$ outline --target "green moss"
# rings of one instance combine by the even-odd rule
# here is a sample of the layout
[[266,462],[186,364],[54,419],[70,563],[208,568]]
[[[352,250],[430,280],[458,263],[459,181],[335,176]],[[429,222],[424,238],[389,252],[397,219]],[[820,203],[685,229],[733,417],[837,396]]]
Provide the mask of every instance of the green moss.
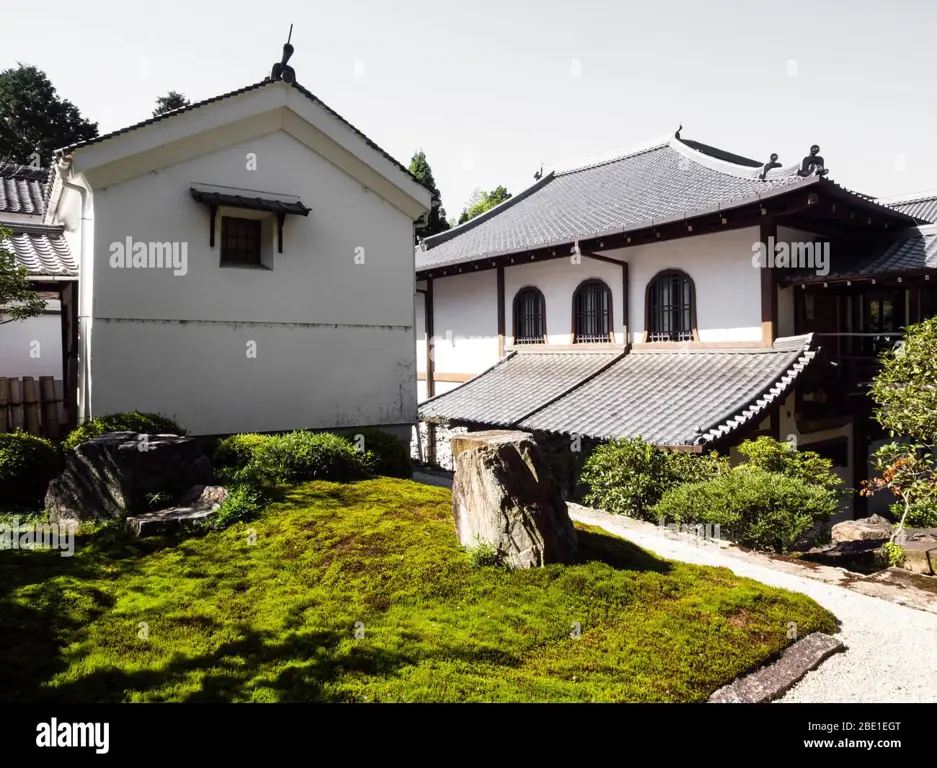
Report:
[[796,621],[801,636],[816,630],[835,631],[835,619],[809,598],[737,577],[727,570],[668,562],[596,529],[580,528],[581,562],[522,571],[472,566],[470,554],[460,547],[453,530],[449,491],[402,480],[384,478],[349,484],[314,482],[293,488],[257,520],[179,543],[127,540],[110,527],[83,538],[73,559],[44,552],[0,552],[0,660],[9,682],[0,688],[2,701],[699,701],[739,674],[770,659],[788,644],[787,624]]

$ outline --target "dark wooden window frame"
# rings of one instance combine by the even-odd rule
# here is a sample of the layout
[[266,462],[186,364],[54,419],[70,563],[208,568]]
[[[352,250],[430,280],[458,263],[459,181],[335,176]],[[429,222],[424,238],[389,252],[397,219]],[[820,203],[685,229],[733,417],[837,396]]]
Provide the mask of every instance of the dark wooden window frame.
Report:
[[[614,343],[614,320],[613,297],[612,291],[606,282],[599,278],[590,278],[580,283],[574,291],[572,299],[572,319],[571,324],[573,344],[604,343]],[[577,302],[584,290],[593,286],[601,286],[607,299],[606,321],[607,337],[600,340],[596,335],[589,335],[585,340],[579,337],[587,334],[581,334],[578,327],[579,313],[577,313]]]
[[[546,320],[546,301],[541,290],[533,286],[524,286],[515,293],[512,306],[513,344],[545,344],[547,339]],[[541,332],[539,338],[525,336],[521,337],[518,332],[522,324],[518,322],[519,318],[519,300],[525,295],[533,295],[539,300],[540,321],[535,321],[535,326],[539,326]]]
[[[670,268],[658,272],[648,281],[645,292],[644,315],[644,328],[642,342],[658,344],[699,342],[697,315],[697,306],[695,284],[691,276],[682,270]],[[652,323],[651,300],[653,292],[661,279],[677,277],[687,281],[689,286],[690,302],[690,328],[685,332],[690,334],[690,338],[680,339],[653,339],[652,336],[661,332],[652,330]]]
[[[221,227],[220,262],[222,266],[255,267],[264,267],[262,260],[263,256],[263,220],[259,218],[252,218],[222,215]],[[236,245],[232,249],[232,242]]]

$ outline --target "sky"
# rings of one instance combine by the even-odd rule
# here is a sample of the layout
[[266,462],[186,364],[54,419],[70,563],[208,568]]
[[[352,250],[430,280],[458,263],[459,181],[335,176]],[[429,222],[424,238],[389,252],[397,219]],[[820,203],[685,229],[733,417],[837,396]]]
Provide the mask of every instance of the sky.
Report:
[[21,62],[44,69],[61,96],[71,101],[105,133],[150,117],[157,97],[173,89],[197,101],[262,80],[279,59],[291,22],[297,80],[406,166],[417,148],[425,150],[449,217],[456,217],[476,188],[491,189],[502,183],[514,194],[531,184],[536,170],[563,170],[613,157],[684,126],[681,135],[764,162],[776,151],[784,165],[797,163],[818,143],[833,181],[878,198],[937,189],[937,8],[933,0],[786,0],[782,3],[674,0],[663,3],[598,0],[476,0],[472,3],[359,0],[259,4],[242,0],[104,0],[23,2],[0,0],[0,71]]

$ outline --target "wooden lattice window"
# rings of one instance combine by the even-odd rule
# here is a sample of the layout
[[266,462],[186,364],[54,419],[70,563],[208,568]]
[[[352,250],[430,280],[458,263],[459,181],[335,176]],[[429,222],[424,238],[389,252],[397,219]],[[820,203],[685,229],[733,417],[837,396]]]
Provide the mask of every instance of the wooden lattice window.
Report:
[[513,318],[514,342],[518,344],[545,343],[546,330],[545,325],[545,301],[542,292],[532,287],[522,288],[514,297]]
[[646,297],[646,318],[647,340],[651,342],[678,342],[693,341],[695,337],[695,291],[693,282],[687,274],[676,270],[667,270],[656,275],[648,285]]
[[600,280],[595,279],[584,282],[576,289],[573,299],[573,343],[583,343],[611,342],[612,338],[612,300],[610,288]]
[[262,222],[258,219],[250,219],[225,216],[222,219],[221,264],[250,265],[261,265]]

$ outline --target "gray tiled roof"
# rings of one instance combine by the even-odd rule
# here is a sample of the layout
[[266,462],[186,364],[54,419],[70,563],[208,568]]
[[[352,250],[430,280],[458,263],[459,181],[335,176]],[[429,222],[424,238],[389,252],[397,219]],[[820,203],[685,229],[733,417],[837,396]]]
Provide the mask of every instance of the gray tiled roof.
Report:
[[32,225],[25,227],[7,223],[6,228],[11,229],[13,233],[10,239],[0,243],[4,248],[13,252],[19,264],[26,267],[31,275],[36,277],[63,276],[78,277],[78,266],[71,254],[60,226],[46,226]]
[[793,283],[815,283],[892,276],[937,269],[937,224],[930,224],[905,230],[890,244],[870,258],[851,269],[837,271],[825,276],[818,276],[814,273],[797,276],[791,276],[784,282]]
[[922,220],[933,223],[937,223],[937,195],[932,195],[911,200],[889,203],[889,207]]
[[45,206],[49,189],[49,171],[45,169],[35,169],[14,164],[0,163],[0,213],[24,214],[42,216],[45,212]]
[[463,225],[428,238],[416,252],[416,270],[427,269],[609,233],[744,200],[750,200],[782,187],[817,181],[817,177],[803,178],[796,174],[796,166],[770,171],[766,182],[758,179],[761,168],[713,160],[674,139],[655,147],[596,165],[546,176],[536,184],[497,207]]
[[639,436],[657,445],[697,445],[711,442],[754,420],[760,420],[768,406],[786,392],[816,353],[810,348],[811,336],[780,340],[773,349],[745,350],[688,350],[632,353],[572,393],[521,422],[519,428],[603,438]]
[[420,405],[421,418],[429,420],[438,419],[448,421],[471,421],[498,426],[510,426],[609,365],[622,355],[620,351],[578,352],[544,352],[518,351],[482,374],[451,391],[430,399]]
[[[810,335],[777,340],[773,348],[744,350],[673,350],[629,353],[591,377],[583,376],[578,386],[550,397],[530,398],[521,407],[514,408],[515,390],[505,379],[484,381],[497,367],[456,389],[420,406],[420,418],[434,417],[439,420],[468,422],[598,438],[637,436],[661,446],[705,445],[747,425],[760,423],[769,407],[785,395],[816,354]],[[527,374],[530,389],[552,386],[553,356],[559,353],[543,352],[535,370]],[[515,416],[537,399],[548,402],[529,415],[519,419]],[[496,411],[499,421],[490,420]]]

